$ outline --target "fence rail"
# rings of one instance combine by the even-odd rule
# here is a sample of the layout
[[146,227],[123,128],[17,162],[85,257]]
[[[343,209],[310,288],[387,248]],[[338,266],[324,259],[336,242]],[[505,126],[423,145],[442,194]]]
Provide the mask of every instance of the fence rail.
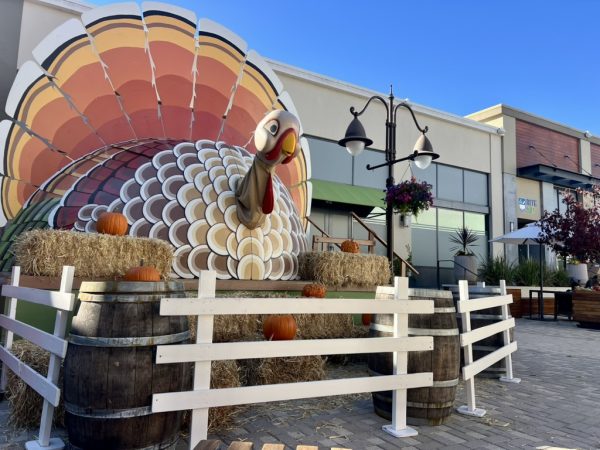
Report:
[[[501,360],[505,358],[506,376],[501,378],[502,381],[517,383],[521,380],[513,377],[511,354],[517,350],[517,343],[510,340],[510,329],[515,328],[515,320],[510,315],[508,306],[512,301],[512,295],[506,295],[506,285],[504,279],[500,283],[500,296],[473,299],[469,299],[469,289],[467,280],[460,280],[459,285],[459,300],[456,308],[462,317],[462,332],[460,336],[460,343],[464,350],[464,366],[462,370],[463,378],[466,382],[468,404],[457,408],[458,412],[463,414],[482,417],[486,414],[486,410],[476,407],[476,402],[474,376]],[[503,333],[503,346],[491,353],[474,362],[472,344],[499,333]],[[501,321],[472,330],[471,325],[471,320],[475,315],[470,313],[495,307],[501,307]]]
[[[58,406],[60,398],[60,390],[57,386],[61,362],[66,354],[67,342],[64,338],[66,330],[69,311],[73,309],[75,302],[74,296],[71,292],[73,283],[74,267],[64,265],[59,292],[30,288],[19,287],[20,267],[14,265],[11,278],[11,284],[2,286],[2,295],[9,298],[5,314],[0,314],[0,326],[7,331],[4,346],[0,346],[0,359],[3,363],[0,387],[3,392],[6,388],[9,369],[44,398],[38,440],[26,442],[26,450],[56,450],[64,448],[64,442],[58,438],[50,438],[54,408]],[[53,335],[16,320],[18,300],[48,306],[57,309]],[[50,352],[50,359],[46,378],[21,361],[11,353],[13,343],[14,333]]]
[[[434,310],[432,300],[408,300],[408,278],[397,278],[393,300],[349,299],[279,299],[215,298],[215,272],[201,272],[197,299],[162,299],[160,315],[198,315],[196,344],[157,346],[157,364],[195,362],[193,391],[153,394],[152,412],[162,412],[192,409],[190,450],[207,437],[208,408],[213,407],[388,390],[393,390],[392,423],[383,429],[398,437],[415,435],[416,431],[406,425],[406,389],[433,385],[433,374],[429,372],[412,374],[407,373],[407,352],[433,350],[433,338],[429,336],[408,337],[408,314],[432,314]],[[377,353],[386,351],[394,353],[394,370],[392,375],[219,389],[210,389],[211,360],[220,360],[335,354]],[[394,336],[390,338],[334,339],[286,341],[267,341],[224,343],[212,343],[213,321],[214,315],[229,314],[287,314],[291,313],[337,314],[342,313],[377,313],[394,314]]]

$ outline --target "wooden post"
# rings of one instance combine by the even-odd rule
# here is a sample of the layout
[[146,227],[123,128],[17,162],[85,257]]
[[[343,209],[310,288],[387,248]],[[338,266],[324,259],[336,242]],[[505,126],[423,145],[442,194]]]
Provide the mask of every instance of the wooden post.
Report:
[[[406,413],[407,389],[396,389],[392,391],[392,424],[383,426],[382,429],[388,433],[396,437],[406,437],[419,435],[416,430],[406,425]],[[394,313],[394,329],[393,334],[394,338],[403,337],[408,336],[408,314],[404,313]],[[408,358],[408,353],[405,351],[397,351],[393,353],[393,375],[403,374],[407,374]],[[394,300],[408,300],[408,278],[404,277],[394,277]]]
[[[189,449],[192,450],[203,440],[207,439],[209,408],[201,408],[192,410],[191,430],[190,437]],[[211,343],[213,335],[214,315],[197,315],[196,344],[203,343]],[[204,390],[210,388],[211,366],[211,361],[195,362],[194,369],[194,390]],[[215,297],[216,293],[216,272],[212,271],[200,271],[198,290],[198,298],[208,298]]]
[[[512,359],[512,353],[509,353],[505,358],[506,376],[502,376],[498,379],[503,382],[516,383],[520,383],[521,379],[513,376]],[[501,306],[502,316],[502,320],[507,320],[510,316],[509,310],[509,306],[506,304]],[[508,329],[503,331],[503,345],[506,346],[511,343],[510,336],[510,329]],[[505,280],[501,280],[500,283],[501,295],[507,295],[506,282]]]
[[[475,382],[474,375],[465,380],[467,395],[468,405],[460,406],[457,410],[459,413],[473,416],[482,417],[486,414],[485,410],[476,408],[475,387]],[[464,280],[459,280],[459,300],[460,302],[469,300],[469,292],[468,281]],[[466,311],[461,314],[462,333],[466,333],[471,331],[470,312]],[[472,344],[467,344],[464,348],[464,365],[467,366],[473,363],[473,357]]]
[[[39,437],[39,442],[40,446],[45,447],[49,446],[52,421],[54,410],[54,406],[44,399],[40,424]],[[51,353],[50,355],[48,372],[46,378],[53,384],[57,386],[61,364],[61,358]],[[54,331],[54,335],[62,339],[65,336],[69,312],[61,310],[57,310],[56,315]],[[72,289],[74,273],[74,266],[64,266],[61,279],[60,292],[66,293],[70,293]]]

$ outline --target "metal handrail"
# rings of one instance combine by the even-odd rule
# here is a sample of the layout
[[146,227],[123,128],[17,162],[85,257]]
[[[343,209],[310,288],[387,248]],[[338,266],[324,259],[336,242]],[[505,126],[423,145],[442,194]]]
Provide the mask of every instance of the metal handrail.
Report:
[[[313,221],[307,216],[305,219],[320,232],[322,236],[330,238],[332,237],[326,232],[322,229]],[[339,244],[333,244],[335,245],[339,248],[341,249],[341,245]]]
[[455,266],[457,265],[466,271],[477,276],[478,276],[478,273],[474,272],[468,268],[457,262],[453,260],[445,259],[441,259],[443,260],[437,260],[436,278],[438,289],[442,288],[441,287],[440,280],[440,262],[453,262]]
[[[351,211],[351,217],[354,219],[375,238],[380,243],[387,248],[387,242],[380,237],[376,232],[365,223],[363,221],[358,215]],[[405,265],[408,269],[416,275],[419,275],[419,271],[414,268],[409,262],[404,259],[394,251],[394,256],[400,260],[401,264]]]

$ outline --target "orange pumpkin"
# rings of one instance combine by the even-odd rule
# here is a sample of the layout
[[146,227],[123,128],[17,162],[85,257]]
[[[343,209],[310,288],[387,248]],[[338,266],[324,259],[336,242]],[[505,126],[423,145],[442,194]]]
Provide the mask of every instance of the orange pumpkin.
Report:
[[363,313],[361,318],[362,324],[365,326],[370,326],[372,319],[372,314],[367,313]]
[[97,222],[96,229],[98,233],[118,236],[122,236],[126,234],[128,227],[128,223],[126,218],[123,214],[114,212],[105,212],[100,215]]
[[341,247],[342,252],[353,253],[359,253],[360,251],[359,244],[356,242],[352,240],[344,240],[346,241],[342,242]]
[[263,323],[263,333],[265,338],[269,340],[293,340],[297,331],[297,325],[293,316],[288,314],[289,315],[271,315],[266,318]]
[[160,272],[156,268],[149,266],[143,266],[130,268],[123,277],[123,280],[128,281],[155,282],[161,281]]
[[302,294],[303,297],[309,297],[324,298],[327,292],[326,286],[320,283],[311,283],[313,284],[308,284],[303,287]]

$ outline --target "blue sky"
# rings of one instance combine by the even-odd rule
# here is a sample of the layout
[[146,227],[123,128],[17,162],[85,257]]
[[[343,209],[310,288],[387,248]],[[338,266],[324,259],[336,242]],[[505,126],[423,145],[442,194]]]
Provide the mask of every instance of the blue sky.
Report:
[[[600,2],[593,0],[516,0],[496,1],[474,0],[421,0],[417,1],[391,0],[299,0],[295,2],[266,0],[169,0],[169,2],[193,10],[199,18],[209,18],[231,29],[263,56],[384,93],[393,82],[396,96],[459,115],[465,115],[500,102],[600,136],[600,27],[596,26],[600,15]],[[110,0],[87,0],[97,4],[114,3]]]

